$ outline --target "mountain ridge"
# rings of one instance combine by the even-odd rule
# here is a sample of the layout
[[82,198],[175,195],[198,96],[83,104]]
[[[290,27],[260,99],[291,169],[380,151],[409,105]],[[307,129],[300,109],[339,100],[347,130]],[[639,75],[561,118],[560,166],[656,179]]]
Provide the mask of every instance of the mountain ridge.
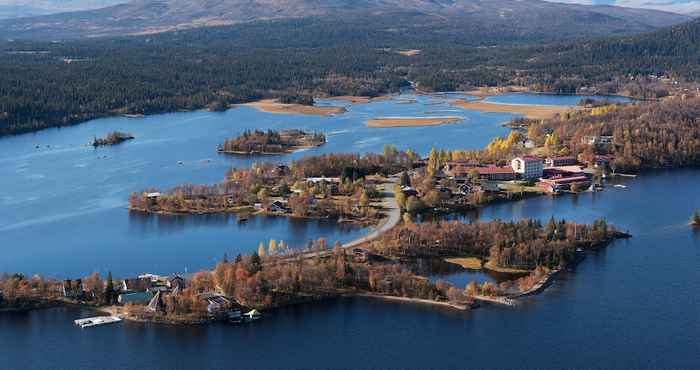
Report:
[[[148,34],[212,26],[227,26],[257,21],[317,17],[359,18],[371,22],[378,18],[385,23],[387,16],[395,16],[395,23],[387,26],[414,26],[401,21],[406,15],[413,21],[459,31],[475,25],[482,27],[502,27],[505,34],[540,34],[542,39],[568,39],[580,31],[583,37],[641,33],[687,21],[689,17],[673,13],[608,6],[595,6],[552,3],[539,0],[279,0],[135,0],[128,3],[100,9],[0,21],[0,30],[10,38],[61,39]],[[562,30],[567,37],[557,37]]]

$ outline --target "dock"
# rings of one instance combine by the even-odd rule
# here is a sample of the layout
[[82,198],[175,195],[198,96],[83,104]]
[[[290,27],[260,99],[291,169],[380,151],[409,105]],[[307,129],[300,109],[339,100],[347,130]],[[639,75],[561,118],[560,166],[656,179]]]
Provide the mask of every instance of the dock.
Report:
[[113,316],[103,316],[99,317],[94,317],[74,320],[75,325],[82,327],[80,328],[85,328],[97,326],[117,323],[122,321],[121,317]]

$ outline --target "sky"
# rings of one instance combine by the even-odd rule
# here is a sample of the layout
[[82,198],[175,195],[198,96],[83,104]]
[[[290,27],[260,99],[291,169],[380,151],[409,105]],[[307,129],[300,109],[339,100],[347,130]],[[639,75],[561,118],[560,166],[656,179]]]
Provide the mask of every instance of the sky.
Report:
[[700,12],[700,0],[546,0],[553,2],[585,4],[592,5],[590,4],[602,5],[600,4],[637,8],[641,8],[654,9],[685,14],[697,12]]

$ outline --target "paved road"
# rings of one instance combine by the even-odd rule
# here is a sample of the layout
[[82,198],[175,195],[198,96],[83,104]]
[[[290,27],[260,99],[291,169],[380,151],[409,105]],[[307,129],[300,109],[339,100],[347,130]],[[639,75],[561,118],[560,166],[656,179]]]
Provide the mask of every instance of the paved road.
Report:
[[341,246],[346,249],[355,247],[369,241],[376,239],[399,223],[401,219],[401,214],[400,209],[396,201],[393,190],[399,180],[399,176],[391,176],[384,184],[384,196],[381,201],[383,211],[387,217],[379,226],[366,235],[362,237],[344,244]]
[[[366,242],[376,239],[399,223],[401,219],[401,213],[393,192],[394,186],[399,182],[399,175],[389,177],[384,184],[384,195],[381,201],[383,212],[387,216],[384,221],[372,231],[366,235],[362,237],[349,242],[342,245],[342,248],[347,249],[356,247]],[[331,249],[326,251],[315,251],[307,252],[285,259],[275,261],[276,264],[287,260],[292,261],[299,258],[308,259],[319,257],[323,257],[333,254]]]

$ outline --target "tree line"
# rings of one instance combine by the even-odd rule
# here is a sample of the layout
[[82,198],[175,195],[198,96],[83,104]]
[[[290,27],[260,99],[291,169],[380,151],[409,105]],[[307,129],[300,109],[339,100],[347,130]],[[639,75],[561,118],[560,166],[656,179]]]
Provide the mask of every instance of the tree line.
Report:
[[596,247],[622,235],[612,225],[608,225],[604,220],[597,220],[591,225],[585,225],[551,219],[545,226],[539,220],[524,220],[517,222],[494,221],[470,224],[455,221],[417,224],[407,223],[393,229],[383,235],[378,242],[372,244],[372,248],[382,255],[409,258],[424,257],[473,256],[488,260],[500,267],[524,269],[534,269],[538,266],[554,267],[565,266],[574,261],[576,248]]
[[[28,132],[48,127],[64,126],[114,114],[149,114],[186,109],[222,109],[228,105],[266,98],[277,98],[285,102],[312,104],[314,96],[360,95],[373,96],[398,91],[413,81],[424,91],[466,90],[474,87],[517,85],[552,93],[599,92],[614,93],[624,91],[636,96],[656,97],[668,94],[663,86],[649,79],[648,75],[669,76],[683,80],[697,81],[699,75],[697,38],[700,33],[698,21],[640,36],[540,46],[524,45],[506,45],[494,35],[482,42],[498,41],[502,46],[484,48],[440,32],[391,32],[359,22],[324,22],[320,20],[295,20],[185,31],[156,35],[53,43],[22,41],[0,43],[0,135]],[[396,49],[421,49],[420,55],[408,56],[399,54]]]

